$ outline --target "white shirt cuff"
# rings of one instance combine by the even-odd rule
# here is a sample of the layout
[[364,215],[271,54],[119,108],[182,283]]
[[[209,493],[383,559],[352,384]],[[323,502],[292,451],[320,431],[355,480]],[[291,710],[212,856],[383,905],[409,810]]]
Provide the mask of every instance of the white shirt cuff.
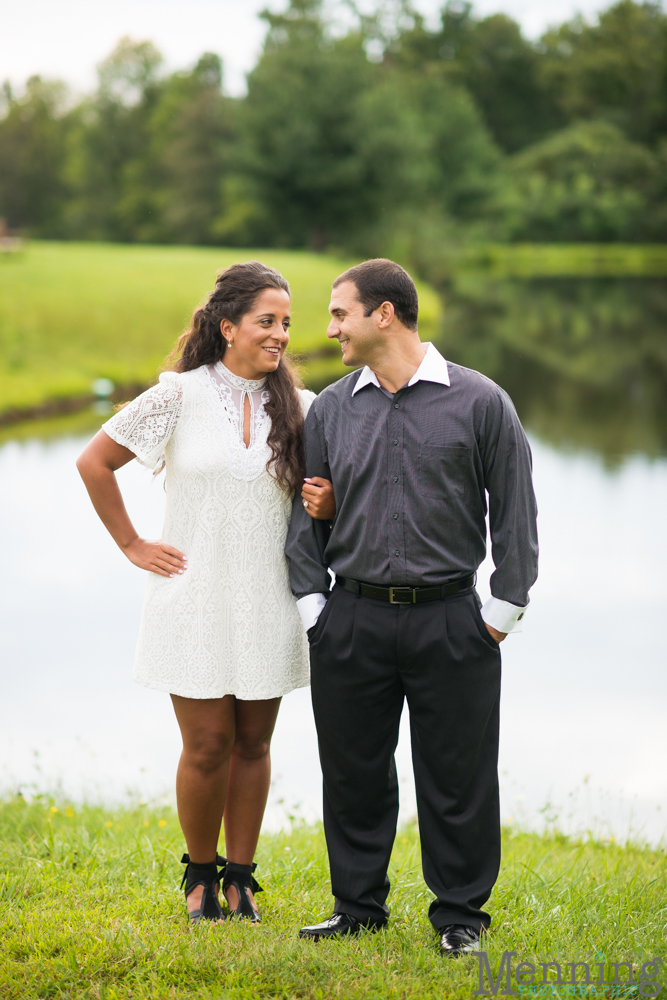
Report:
[[484,622],[500,632],[509,633],[518,633],[522,631],[522,621],[527,607],[519,607],[505,601],[496,598],[492,596],[485,603],[481,609],[481,614]]
[[311,593],[297,600],[297,606],[302,622],[304,628],[306,632],[315,625],[326,603],[327,597],[322,593]]

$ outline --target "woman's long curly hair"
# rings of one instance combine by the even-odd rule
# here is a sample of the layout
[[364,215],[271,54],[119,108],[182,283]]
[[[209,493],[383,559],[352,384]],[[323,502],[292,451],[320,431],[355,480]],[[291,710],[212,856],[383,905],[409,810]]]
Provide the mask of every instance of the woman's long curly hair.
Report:
[[[251,311],[260,293],[266,289],[277,289],[289,292],[289,284],[278,271],[257,261],[251,261],[226,268],[217,275],[215,288],[209,295],[204,305],[195,310],[189,329],[182,334],[167,362],[170,370],[182,373],[216,363],[224,358],[227,342],[221,332],[221,321],[226,319],[237,327],[244,315]],[[276,370],[267,374],[267,389],[270,396],[265,408],[271,419],[271,428],[267,440],[271,453],[266,469],[273,475],[281,489],[291,496],[302,482],[305,468],[303,429],[304,423],[303,412],[297,389],[302,387],[301,378],[284,355]]]

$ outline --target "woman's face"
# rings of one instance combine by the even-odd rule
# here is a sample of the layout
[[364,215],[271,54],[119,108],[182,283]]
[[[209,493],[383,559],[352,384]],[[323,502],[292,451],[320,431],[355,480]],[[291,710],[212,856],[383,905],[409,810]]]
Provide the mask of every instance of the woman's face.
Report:
[[226,367],[235,374],[246,379],[260,379],[266,374],[276,370],[289,341],[290,309],[290,299],[288,293],[281,289],[269,288],[259,294],[253,307],[236,326],[226,319],[221,322],[221,332],[227,343],[223,361]]

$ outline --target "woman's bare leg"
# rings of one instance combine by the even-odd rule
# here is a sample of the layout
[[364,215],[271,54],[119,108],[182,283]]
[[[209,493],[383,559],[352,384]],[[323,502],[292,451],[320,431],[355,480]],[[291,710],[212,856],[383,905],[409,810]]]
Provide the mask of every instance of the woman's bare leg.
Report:
[[[226,803],[224,808],[225,852],[228,860],[245,865],[251,864],[254,858],[269,790],[271,777],[270,744],[280,705],[280,698],[259,701],[235,701],[236,736],[229,761],[229,774]],[[227,894],[230,905],[234,909],[238,902],[236,889],[230,887]]]
[[[236,736],[235,713],[235,700],[232,695],[219,699],[191,699],[171,695],[183,742],[183,748],[177,772],[176,787],[178,813],[191,861],[203,865],[215,860],[228,783],[230,757]],[[189,894],[187,902],[190,910],[199,908],[204,887],[198,886]]]

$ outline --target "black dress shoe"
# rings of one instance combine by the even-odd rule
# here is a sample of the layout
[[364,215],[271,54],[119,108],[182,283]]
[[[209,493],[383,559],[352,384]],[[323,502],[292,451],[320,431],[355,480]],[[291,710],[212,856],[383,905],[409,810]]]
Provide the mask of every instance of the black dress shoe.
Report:
[[299,937],[317,941],[321,938],[333,938],[356,934],[363,928],[373,931],[377,931],[386,925],[387,920],[368,920],[362,921],[347,913],[334,913],[331,917],[320,923],[303,927],[299,932]]
[[440,948],[442,953],[456,958],[462,954],[480,950],[480,934],[474,927],[454,924],[443,927],[440,931]]

